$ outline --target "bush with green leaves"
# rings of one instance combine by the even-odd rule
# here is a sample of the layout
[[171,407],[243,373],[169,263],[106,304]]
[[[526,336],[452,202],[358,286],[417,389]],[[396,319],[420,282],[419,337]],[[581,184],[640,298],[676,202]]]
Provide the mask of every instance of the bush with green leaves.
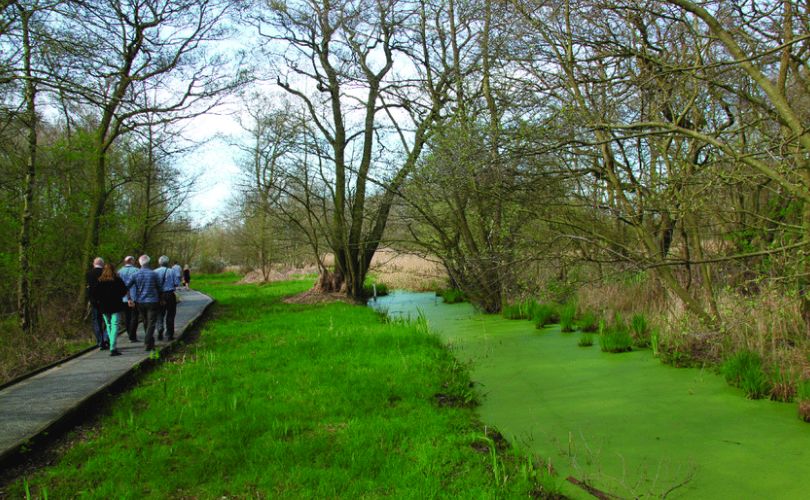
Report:
[[758,353],[748,350],[743,350],[736,353],[730,357],[721,365],[720,370],[728,383],[733,386],[741,388],[749,399],[759,399],[769,394],[771,389],[771,384],[769,378],[763,368],[762,360]]
[[578,346],[583,347],[588,347],[593,345],[593,335],[590,333],[583,333],[580,337],[578,342]]
[[558,308],[555,304],[538,304],[534,309],[532,316],[532,319],[538,329],[545,327],[547,325],[558,323],[560,320],[560,316]]
[[563,332],[572,332],[576,330],[575,320],[576,314],[576,304],[569,303],[562,306],[559,311],[561,330]]
[[600,321],[599,328],[599,339],[600,347],[603,352],[618,353],[632,351],[633,340],[628,327],[622,318],[617,314],[612,322],[609,326],[604,320]]

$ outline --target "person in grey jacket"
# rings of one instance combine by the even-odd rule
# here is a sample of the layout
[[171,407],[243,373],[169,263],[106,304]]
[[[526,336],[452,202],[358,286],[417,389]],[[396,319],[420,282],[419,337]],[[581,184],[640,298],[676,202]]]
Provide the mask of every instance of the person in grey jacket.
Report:
[[[137,335],[137,329],[139,321],[138,312],[130,298],[130,294],[128,293],[122,300],[126,306],[123,311],[123,314],[119,314],[118,317],[120,326],[119,331],[126,331],[128,335],[130,342],[138,342]],[[131,256],[127,256],[124,260],[124,265],[118,270],[118,275],[123,281],[125,285],[129,285],[130,281],[138,269],[135,265],[135,258]]]
[[127,286],[130,296],[144,322],[146,351],[150,351],[154,349],[155,341],[154,336],[159,306],[159,288],[158,277],[149,265],[151,260],[148,255],[143,255],[138,258],[141,267],[132,277]]
[[169,340],[174,340],[175,320],[177,305],[175,292],[176,288],[180,286],[180,277],[173,269],[169,267],[169,257],[164,255],[159,258],[159,268],[154,271],[158,279],[160,294],[160,304],[157,322],[158,336],[158,340],[163,340],[165,331]]

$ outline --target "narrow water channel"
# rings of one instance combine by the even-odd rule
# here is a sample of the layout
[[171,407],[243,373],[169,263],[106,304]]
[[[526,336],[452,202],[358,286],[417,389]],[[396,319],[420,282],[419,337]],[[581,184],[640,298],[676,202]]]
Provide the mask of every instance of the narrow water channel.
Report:
[[[678,498],[791,499],[810,498],[810,425],[799,421],[795,404],[747,400],[739,390],[729,387],[721,377],[710,370],[673,368],[662,364],[648,350],[619,354],[602,353],[598,346],[578,347],[579,333],[561,333],[558,326],[537,331],[532,323],[476,313],[469,304],[446,305],[430,293],[395,292],[370,304],[393,315],[413,318],[423,313],[433,331],[450,345],[458,359],[470,362],[471,374],[482,396],[479,412],[484,423],[497,427],[506,437],[551,462],[561,477],[573,476],[621,498],[656,497]],[[580,496],[566,485],[565,491]]]

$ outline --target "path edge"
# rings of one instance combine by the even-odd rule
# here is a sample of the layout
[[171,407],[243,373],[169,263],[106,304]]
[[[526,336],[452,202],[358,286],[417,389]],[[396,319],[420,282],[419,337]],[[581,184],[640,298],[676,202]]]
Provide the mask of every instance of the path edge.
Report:
[[[179,345],[198,324],[203,317],[217,301],[208,295],[197,291],[211,300],[194,316],[190,319],[181,332],[173,341],[156,348],[157,357],[147,357],[133,365],[119,376],[110,380],[91,394],[78,401],[55,419],[47,423],[26,438],[21,440],[4,450],[0,450],[0,473],[19,465],[17,459],[33,450],[38,449],[48,442],[60,436],[74,426],[83,409],[87,408],[98,402],[112,389],[124,381],[138,374],[143,368],[159,365],[164,359],[164,353],[169,354]],[[98,349],[93,347],[54,363],[36,371],[22,376],[13,383],[17,383],[66,362]],[[7,384],[2,387],[7,387],[14,384]]]

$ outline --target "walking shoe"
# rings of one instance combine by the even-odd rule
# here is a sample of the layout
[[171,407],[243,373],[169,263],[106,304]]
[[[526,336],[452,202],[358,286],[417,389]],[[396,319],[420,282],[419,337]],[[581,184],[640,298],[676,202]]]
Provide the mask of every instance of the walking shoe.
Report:
[[118,356],[122,355],[122,353],[116,349],[114,349],[110,351],[110,356]]
[[162,332],[159,332],[158,339],[159,340],[164,340],[164,336]]
[[136,338],[130,338],[130,342],[132,343],[136,343],[140,342],[140,340]]
[[110,345],[108,341],[104,341],[102,344],[102,349],[109,349]]

